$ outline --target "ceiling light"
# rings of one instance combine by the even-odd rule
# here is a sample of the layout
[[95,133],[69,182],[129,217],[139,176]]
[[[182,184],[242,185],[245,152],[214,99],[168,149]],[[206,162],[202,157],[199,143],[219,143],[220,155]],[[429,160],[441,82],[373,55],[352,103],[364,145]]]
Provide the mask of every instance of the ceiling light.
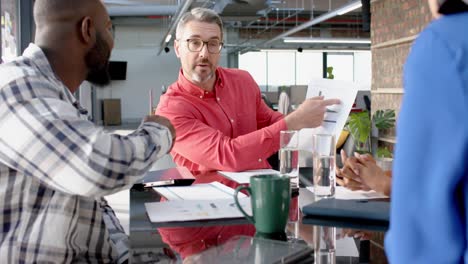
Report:
[[362,2],[360,1],[358,2],[354,2],[350,5],[345,7],[345,8],[340,9],[337,11],[337,15],[343,15],[347,13],[355,10],[362,7]]
[[269,40],[259,44],[261,46],[266,46],[280,39],[282,39],[295,33],[308,28],[314,25],[318,24],[338,15],[339,14],[344,14],[351,11],[356,9],[362,6],[361,0],[356,0],[349,3],[339,8],[329,12],[321,15],[291,29]]
[[305,38],[299,37],[301,38],[295,37],[288,37],[290,38],[285,38],[283,39],[284,43],[335,43],[356,44],[370,44],[371,40],[369,39],[353,38]]

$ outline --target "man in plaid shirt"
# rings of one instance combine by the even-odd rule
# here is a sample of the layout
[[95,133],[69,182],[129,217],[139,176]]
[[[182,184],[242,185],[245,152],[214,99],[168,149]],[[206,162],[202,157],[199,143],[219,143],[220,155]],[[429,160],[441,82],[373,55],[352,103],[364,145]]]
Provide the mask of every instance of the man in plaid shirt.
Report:
[[98,0],[35,0],[34,17],[37,27],[35,44],[31,44],[22,56],[9,63],[0,66],[0,257],[1,263],[34,263],[38,262],[59,263],[83,262],[92,263],[123,263],[128,257],[127,240],[119,223],[112,211],[101,197],[128,188],[144,174],[156,160],[171,149],[175,135],[174,129],[167,119],[157,116],[148,116],[138,129],[126,137],[107,133],[82,117],[73,94],[84,80],[102,85],[109,82],[107,67],[113,44],[110,19],[102,3]]

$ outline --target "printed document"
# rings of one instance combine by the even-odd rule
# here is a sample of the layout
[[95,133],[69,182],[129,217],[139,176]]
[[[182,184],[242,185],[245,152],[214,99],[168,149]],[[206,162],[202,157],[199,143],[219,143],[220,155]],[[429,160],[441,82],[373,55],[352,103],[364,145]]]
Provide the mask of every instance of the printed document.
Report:
[[321,126],[316,128],[309,128],[300,130],[299,137],[299,150],[312,151],[312,134],[331,134],[335,135],[335,141],[339,138],[340,134],[344,127],[355,100],[359,86],[359,84],[353,82],[327,79],[317,79],[311,81],[308,87],[306,98],[311,98],[317,96],[324,96],[324,99],[332,99],[336,98],[341,100],[341,105],[336,105],[328,106],[325,115],[324,120]]
[[[180,200],[163,202],[145,203],[146,210],[151,222],[157,223],[164,222],[173,222],[199,220],[217,219],[230,218],[240,218],[244,217],[235,204],[233,197],[231,199],[217,200],[198,200],[182,201]],[[247,214],[252,215],[250,198],[239,198],[239,203],[246,212]]]
[[[189,186],[181,186],[159,187],[152,188],[162,196],[169,200],[212,200],[229,199],[233,200],[234,189],[226,186],[218,182],[214,182],[210,183],[202,184],[197,184]],[[238,198],[247,197],[245,194],[239,192]]]

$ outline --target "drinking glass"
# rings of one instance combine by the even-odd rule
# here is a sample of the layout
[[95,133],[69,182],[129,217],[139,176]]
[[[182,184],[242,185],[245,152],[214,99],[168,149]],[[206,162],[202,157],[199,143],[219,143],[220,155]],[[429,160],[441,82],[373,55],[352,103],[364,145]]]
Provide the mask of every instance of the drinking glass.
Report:
[[314,255],[315,263],[320,264],[336,264],[336,227],[318,226],[313,226],[313,235],[314,251]]
[[334,197],[335,193],[335,184],[336,180],[335,167],[335,158],[336,154],[335,145],[335,139],[334,135],[326,134],[316,134],[312,136],[313,154],[313,175],[314,193],[316,197],[321,198],[325,198]]
[[280,148],[279,152],[280,168],[280,174],[286,176],[290,177],[291,185],[292,188],[298,187],[299,179],[298,177],[299,173],[299,152],[298,148],[299,140],[299,132],[295,130],[289,130],[287,131],[280,131]]

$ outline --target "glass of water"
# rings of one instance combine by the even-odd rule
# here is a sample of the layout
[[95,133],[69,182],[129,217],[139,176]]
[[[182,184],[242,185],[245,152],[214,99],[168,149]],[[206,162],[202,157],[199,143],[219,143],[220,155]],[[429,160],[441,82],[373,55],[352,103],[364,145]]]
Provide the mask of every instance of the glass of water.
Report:
[[314,254],[315,264],[336,264],[336,227],[317,226],[313,226],[313,232]]
[[314,192],[315,196],[319,198],[323,198],[334,197],[335,193],[335,184],[336,180],[335,167],[335,158],[336,154],[335,145],[335,139],[334,135],[326,134],[315,134],[312,139],[313,141],[313,176]]
[[287,131],[280,131],[280,148],[279,152],[280,168],[280,174],[286,176],[290,176],[291,188],[298,187],[299,161],[299,152],[298,148],[299,140],[299,132],[295,130],[289,130]]

